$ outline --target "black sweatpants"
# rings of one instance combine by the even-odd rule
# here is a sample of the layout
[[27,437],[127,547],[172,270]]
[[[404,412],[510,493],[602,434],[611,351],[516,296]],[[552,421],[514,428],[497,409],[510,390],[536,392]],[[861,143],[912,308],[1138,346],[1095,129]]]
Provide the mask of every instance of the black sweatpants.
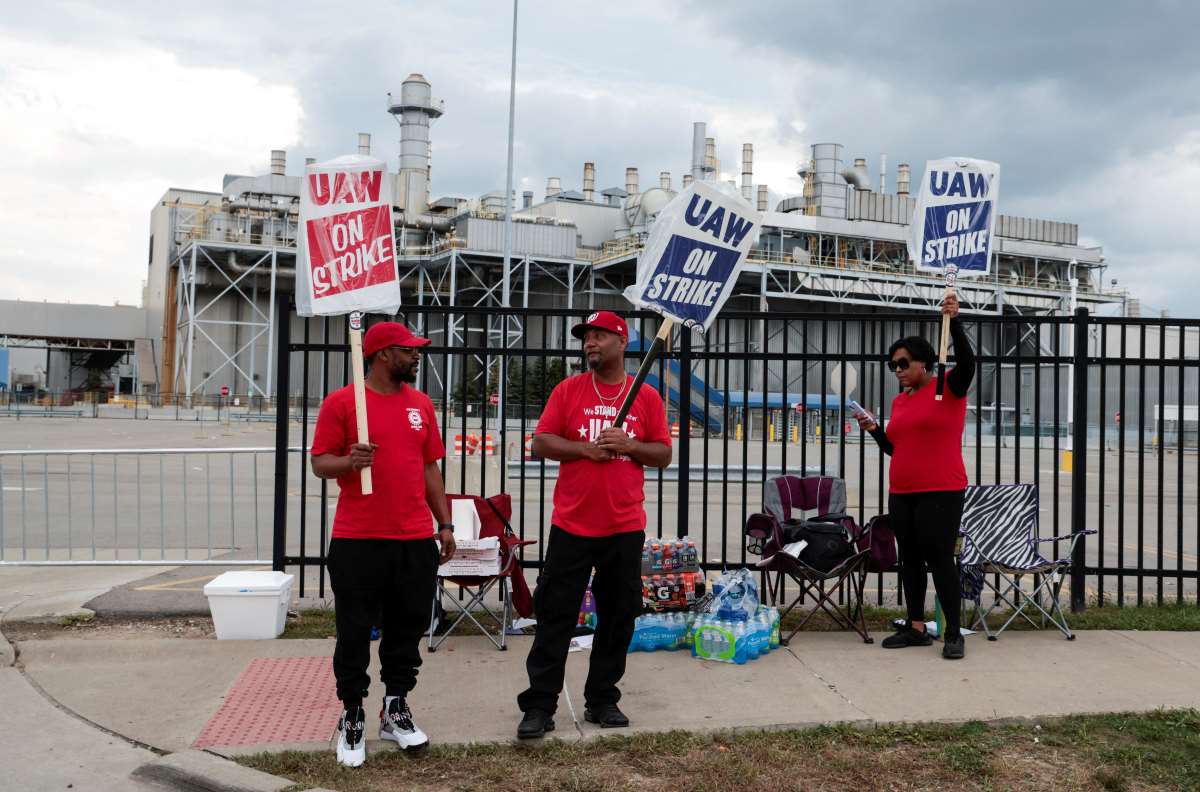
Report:
[[902,563],[902,583],[910,623],[923,621],[927,582],[927,571],[932,574],[935,590],[946,618],[946,635],[952,637],[959,635],[961,588],[954,556],[954,550],[960,528],[964,499],[964,491],[917,492],[889,495],[889,518],[896,536]]
[[367,694],[370,681],[368,673],[372,627],[379,627],[382,633],[379,649],[381,676],[387,695],[404,696],[415,687],[418,668],[422,661],[418,645],[429,626],[438,562],[438,551],[434,538],[412,540],[335,538],[331,541],[327,564],[335,600],[336,642],[333,663],[338,698],[348,706],[360,704]]
[[564,680],[566,659],[590,573],[595,569],[592,588],[596,606],[597,625],[590,654],[589,671],[584,690],[585,706],[594,707],[617,703],[621,695],[616,685],[625,672],[627,651],[633,634],[634,622],[642,608],[641,554],[645,532],[627,532],[600,538],[580,537],[552,525],[543,568],[534,596],[534,607],[537,624],[536,634],[526,663],[530,686],[517,697],[521,711],[539,709],[554,714]]

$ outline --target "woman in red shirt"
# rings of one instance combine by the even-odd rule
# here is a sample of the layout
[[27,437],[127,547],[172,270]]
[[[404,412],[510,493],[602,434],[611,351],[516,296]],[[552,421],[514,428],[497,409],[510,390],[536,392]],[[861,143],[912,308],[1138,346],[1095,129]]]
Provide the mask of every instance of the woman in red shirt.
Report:
[[909,617],[906,625],[881,643],[884,649],[931,645],[932,641],[925,631],[924,614],[928,570],[933,576],[935,590],[946,615],[943,657],[956,660],[964,656],[964,642],[960,632],[960,585],[954,557],[967,481],[962,449],[968,391],[975,372],[975,355],[960,319],[957,298],[951,295],[944,300],[942,312],[951,317],[950,328],[956,361],[955,368],[948,373],[942,400],[935,400],[934,371],[936,354],[931,344],[919,335],[898,339],[889,349],[888,368],[896,373],[901,390],[893,401],[886,430],[869,415],[859,414],[858,422],[892,458],[889,477],[889,515],[903,559],[902,582]]

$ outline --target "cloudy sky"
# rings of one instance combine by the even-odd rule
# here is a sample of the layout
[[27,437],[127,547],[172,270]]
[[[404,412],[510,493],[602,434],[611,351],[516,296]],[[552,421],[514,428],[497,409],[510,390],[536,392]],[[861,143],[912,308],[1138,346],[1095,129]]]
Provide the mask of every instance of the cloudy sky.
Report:
[[[625,166],[638,166],[644,186],[668,169],[677,179],[689,166],[691,121],[707,120],[726,170],[735,171],[743,141],[756,144],[756,182],[769,184],[774,200],[799,191],[795,168],[813,142],[842,142],[848,156],[866,156],[874,175],[882,151],[892,165],[957,154],[1002,163],[1002,212],[1076,222],[1085,241],[1104,246],[1110,273],[1149,305],[1180,315],[1200,316],[1200,48],[1194,44],[1200,13],[1190,2],[1013,2],[997,5],[955,2],[819,4],[794,0],[607,0],[603,3],[522,0],[518,58],[516,171],[520,186],[541,196],[548,175],[578,188],[583,160],[596,162],[598,187],[622,185]],[[327,158],[352,150],[358,131],[373,133],[376,153],[395,161],[399,132],[384,103],[411,71],[424,73],[447,110],[433,128],[433,193],[471,196],[504,186],[511,5],[503,0],[432,3],[362,0],[352,5],[209,0],[201,5],[0,0],[0,168],[8,196],[0,225],[0,298],[138,303],[145,274],[149,211],[169,186],[219,190],[223,174],[266,172],[270,148],[287,148],[289,173],[298,172],[305,156]]]

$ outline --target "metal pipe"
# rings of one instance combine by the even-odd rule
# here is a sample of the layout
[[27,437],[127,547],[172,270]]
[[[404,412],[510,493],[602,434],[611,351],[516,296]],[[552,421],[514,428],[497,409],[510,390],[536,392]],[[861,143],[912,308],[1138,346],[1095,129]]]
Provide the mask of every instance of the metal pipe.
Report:
[[358,135],[358,155],[370,156],[371,152],[371,135],[368,133],[360,133]]
[[[511,287],[512,217],[515,108],[515,87],[518,20],[518,0],[513,0],[513,13],[510,82],[510,94],[508,128],[507,152],[506,187],[505,195],[502,285],[502,306],[510,307]],[[504,410],[503,383],[501,383],[501,416]],[[504,342],[507,347],[507,323]],[[507,322],[507,317],[502,320]]]

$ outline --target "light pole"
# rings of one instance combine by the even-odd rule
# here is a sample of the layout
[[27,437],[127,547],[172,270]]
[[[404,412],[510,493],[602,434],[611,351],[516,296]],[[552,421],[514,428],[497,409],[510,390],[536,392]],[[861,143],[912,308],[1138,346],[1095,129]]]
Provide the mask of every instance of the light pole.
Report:
[[[514,139],[515,107],[515,86],[518,20],[518,0],[513,0],[513,13],[510,82],[510,96],[507,147],[507,162],[503,242],[502,309],[511,308],[511,273]],[[497,418],[502,443],[506,426],[506,383],[505,356],[498,363],[498,380],[497,387],[498,403]],[[507,350],[508,330],[510,318],[505,312],[501,314],[502,335],[502,347]],[[484,390],[486,391],[487,375],[485,370],[484,379]]]
[[[1070,340],[1069,353],[1072,359],[1069,371],[1067,394],[1067,416],[1068,432],[1061,466],[1064,472],[1069,472],[1073,466],[1073,455],[1074,417],[1075,341],[1074,325],[1072,325],[1068,336]],[[1068,265],[1068,272],[1070,289],[1069,308],[1069,315],[1074,319],[1077,303],[1078,278],[1076,273],[1078,263],[1076,259],[1071,259]]]

